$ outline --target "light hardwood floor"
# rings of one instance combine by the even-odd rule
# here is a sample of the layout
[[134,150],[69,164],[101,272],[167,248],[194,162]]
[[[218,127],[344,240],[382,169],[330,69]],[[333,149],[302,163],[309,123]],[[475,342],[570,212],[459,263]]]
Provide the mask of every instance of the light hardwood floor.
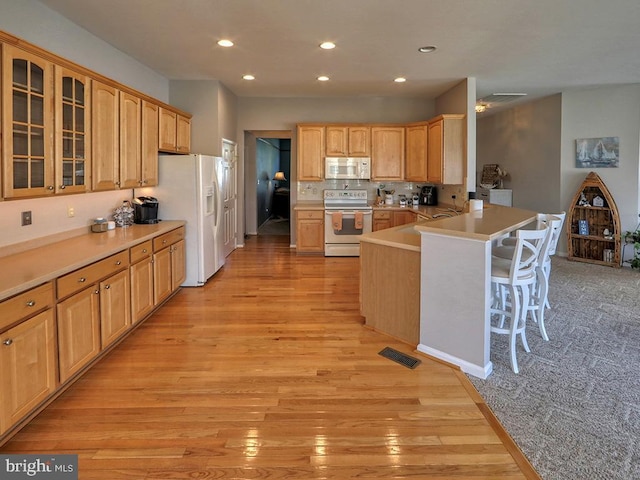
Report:
[[[463,373],[416,353],[409,346],[365,328],[359,314],[358,285],[359,259],[298,256],[289,249],[289,237],[249,237],[245,248],[233,251],[223,269],[202,288],[185,288],[12,439],[0,449],[4,453],[79,453],[79,479],[348,479],[352,478],[481,479],[513,480],[540,478],[496,421]],[[377,354],[387,345],[422,359],[422,364],[412,371]]]

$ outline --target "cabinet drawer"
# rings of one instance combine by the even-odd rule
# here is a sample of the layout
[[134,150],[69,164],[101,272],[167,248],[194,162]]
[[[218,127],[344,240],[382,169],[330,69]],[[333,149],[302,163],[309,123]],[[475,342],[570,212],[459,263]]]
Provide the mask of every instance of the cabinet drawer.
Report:
[[299,219],[323,219],[324,217],[324,211],[320,210],[301,210],[303,211],[298,211],[297,214]]
[[21,320],[25,319],[47,307],[52,306],[54,301],[53,286],[53,282],[50,282],[22,293],[0,303],[0,330]]
[[136,263],[136,262],[149,256],[153,253],[153,244],[152,240],[150,240],[134,246],[130,248],[130,259],[131,263]]
[[172,244],[185,238],[185,227],[181,227],[159,236],[153,239],[153,250],[158,251]]
[[377,220],[381,220],[385,219],[386,220],[391,219],[392,215],[392,211],[374,211],[373,214],[373,219]]
[[61,299],[90,285],[128,266],[129,264],[129,252],[126,250],[82,268],[57,279],[58,298]]

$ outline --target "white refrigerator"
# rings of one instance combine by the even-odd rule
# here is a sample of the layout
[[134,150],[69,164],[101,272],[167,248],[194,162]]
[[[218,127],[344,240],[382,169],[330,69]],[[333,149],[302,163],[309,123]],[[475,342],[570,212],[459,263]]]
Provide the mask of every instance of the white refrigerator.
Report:
[[135,196],[152,196],[158,199],[158,219],[163,220],[186,220],[186,279],[182,286],[201,286],[223,266],[225,259],[223,247],[223,205],[221,180],[224,158],[196,154],[180,155],[160,154],[159,159],[159,186],[135,189]]

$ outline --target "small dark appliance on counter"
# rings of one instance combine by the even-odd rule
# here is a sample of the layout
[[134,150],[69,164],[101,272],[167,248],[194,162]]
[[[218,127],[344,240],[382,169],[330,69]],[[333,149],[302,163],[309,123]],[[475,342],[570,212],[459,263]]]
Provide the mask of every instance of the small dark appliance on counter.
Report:
[[422,205],[434,206],[438,204],[437,195],[437,186],[423,186],[419,197],[421,206]]
[[147,196],[142,196],[140,197],[134,198],[132,203],[134,208],[134,222],[137,224],[154,224],[158,223],[158,201],[156,198]]

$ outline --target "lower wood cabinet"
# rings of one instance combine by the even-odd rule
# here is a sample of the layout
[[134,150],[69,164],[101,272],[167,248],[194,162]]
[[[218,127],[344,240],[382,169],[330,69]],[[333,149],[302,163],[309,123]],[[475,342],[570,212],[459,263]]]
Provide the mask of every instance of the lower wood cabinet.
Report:
[[373,216],[372,231],[376,231],[391,228],[393,225],[392,211],[388,210],[389,211],[375,211],[374,209]]
[[0,335],[0,435],[5,432],[30,412],[54,392],[57,387],[56,374],[56,363],[57,355],[55,337],[54,310],[50,308],[19,324]]
[[99,283],[100,299],[100,310],[101,344],[103,349],[105,348],[126,332],[131,324],[130,296],[129,279],[129,270],[124,270]]
[[410,223],[417,222],[417,213],[413,211],[409,210],[401,210],[399,211],[397,210],[393,212],[393,226],[398,226]]
[[153,270],[154,292],[154,303],[157,305],[167,298],[183,283],[186,278],[186,264],[185,241],[179,238],[184,238],[184,229],[178,229],[154,240]]
[[372,230],[376,231],[415,222],[417,221],[417,212],[409,210],[374,210],[373,215],[373,221]]
[[180,227],[135,246],[100,260],[0,302],[0,441],[16,432],[16,427],[30,415],[44,407],[53,394],[64,386],[130,330],[132,325],[144,319],[165,300],[174,293],[186,278],[184,227]]
[[154,278],[152,250],[152,242],[150,241],[131,248],[130,253],[131,260],[130,273],[131,297],[131,307],[132,323],[135,324],[147,316],[155,308],[154,295]]
[[296,249],[297,253],[324,253],[324,210],[297,210],[296,215]]
[[93,285],[57,304],[57,316],[60,383],[65,382],[97,356],[101,351],[100,328],[100,291],[97,285]]

